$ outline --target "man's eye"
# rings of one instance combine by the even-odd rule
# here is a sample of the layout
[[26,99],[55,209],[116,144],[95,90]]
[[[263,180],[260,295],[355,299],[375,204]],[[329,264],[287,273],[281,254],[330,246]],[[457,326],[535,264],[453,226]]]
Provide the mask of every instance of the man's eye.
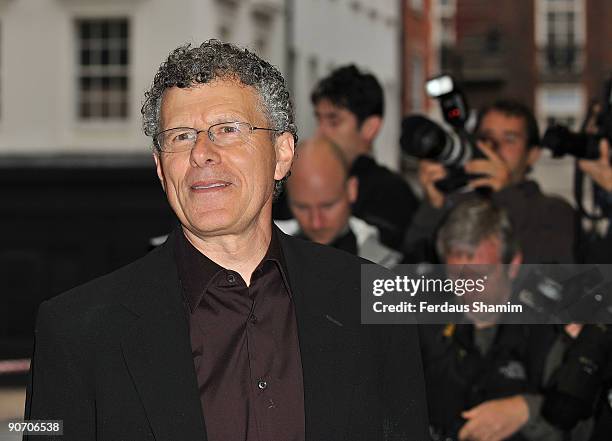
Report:
[[171,142],[179,142],[192,141],[196,135],[192,132],[188,131],[183,131],[185,132],[179,132],[175,134],[174,135],[171,140],[173,141]]
[[335,207],[337,201],[333,201],[335,202],[330,202],[322,204],[321,207],[321,208],[325,210],[329,210]]
[[238,126],[232,125],[225,125],[227,126],[222,126],[218,128],[218,133],[222,135],[233,134],[235,134],[240,133],[240,129]]

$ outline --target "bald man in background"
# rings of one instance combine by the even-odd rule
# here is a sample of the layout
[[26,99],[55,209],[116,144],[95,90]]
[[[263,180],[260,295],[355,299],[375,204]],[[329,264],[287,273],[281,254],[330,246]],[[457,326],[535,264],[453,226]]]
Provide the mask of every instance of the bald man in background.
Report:
[[292,173],[287,182],[288,202],[295,219],[275,222],[286,233],[322,244],[331,246],[365,258],[388,268],[392,268],[402,260],[402,255],[381,243],[378,229],[362,220],[351,215],[351,206],[358,197],[358,179],[354,176],[349,176],[349,164],[339,147],[326,138],[319,137],[305,141],[296,149],[297,153],[292,169]]

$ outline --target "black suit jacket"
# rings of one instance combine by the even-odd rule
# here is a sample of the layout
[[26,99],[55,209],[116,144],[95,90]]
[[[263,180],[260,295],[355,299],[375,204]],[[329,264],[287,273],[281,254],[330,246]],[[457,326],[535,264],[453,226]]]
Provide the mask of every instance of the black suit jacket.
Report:
[[[43,303],[38,312],[35,349],[26,403],[26,419],[62,419],[64,423],[63,441],[114,440],[198,441],[207,440],[192,357],[187,323],[173,251],[173,234],[165,244],[141,259],[119,270]],[[427,422],[423,375],[415,326],[360,326],[360,265],[367,262],[342,252],[289,237],[279,232],[296,311],[303,370],[306,440],[427,440]],[[50,438],[35,436],[34,441]]]

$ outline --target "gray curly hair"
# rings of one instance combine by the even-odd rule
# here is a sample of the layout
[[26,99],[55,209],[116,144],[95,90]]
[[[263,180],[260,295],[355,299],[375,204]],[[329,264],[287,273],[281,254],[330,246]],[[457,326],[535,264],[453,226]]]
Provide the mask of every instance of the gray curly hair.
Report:
[[[217,79],[237,79],[243,84],[254,88],[257,92],[262,106],[271,128],[277,129],[277,132],[271,132],[274,140],[282,133],[290,132],[297,144],[297,130],[294,119],[293,109],[286,83],[278,69],[248,50],[212,38],[195,48],[187,44],[174,49],[159,69],[149,90],[145,92],[145,99],[141,110],[144,134],[153,138],[160,130],[160,113],[163,93],[166,89],[174,87],[187,88],[199,84],[205,84]],[[281,191],[284,184],[290,173],[282,179],[275,182],[275,198]]]

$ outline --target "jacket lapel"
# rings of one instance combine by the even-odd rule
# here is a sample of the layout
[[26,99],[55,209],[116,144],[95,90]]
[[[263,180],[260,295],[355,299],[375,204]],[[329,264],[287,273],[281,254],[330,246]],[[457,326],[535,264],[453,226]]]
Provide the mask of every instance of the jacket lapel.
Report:
[[191,350],[188,326],[182,299],[179,281],[173,256],[173,242],[176,231],[161,248],[154,252],[146,269],[148,273],[145,280],[132,288],[134,295],[123,304],[139,316],[124,337],[121,344],[126,364],[144,406],[152,431],[157,441],[174,441],[178,439],[198,441],[206,440],[206,435]]
[[[289,280],[297,318],[304,385],[304,396],[305,418],[307,439],[317,439],[318,435],[323,436],[327,439],[339,439],[348,419],[350,408],[350,401],[355,373],[358,368],[356,364],[355,335],[350,324],[335,312],[340,310],[335,305],[338,291],[347,287],[331,284],[340,279],[338,269],[328,265],[323,254],[320,259],[310,251],[305,254],[302,242],[278,232],[289,275]],[[317,427],[335,428],[339,434],[317,434]]]

